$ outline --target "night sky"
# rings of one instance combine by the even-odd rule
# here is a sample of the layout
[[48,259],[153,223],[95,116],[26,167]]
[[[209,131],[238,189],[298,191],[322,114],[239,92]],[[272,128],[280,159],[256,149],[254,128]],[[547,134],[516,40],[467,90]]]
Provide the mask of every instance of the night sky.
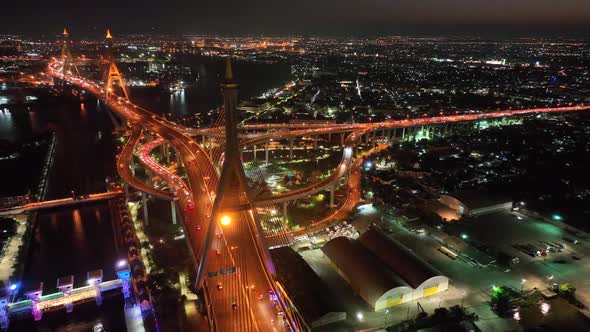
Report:
[[99,1],[79,0],[2,0],[0,20],[0,32],[54,33],[66,25],[81,35],[92,35],[94,31],[102,31],[107,25],[117,31],[128,33],[149,31],[182,33],[225,34],[245,35],[250,34],[283,35],[288,34],[321,35],[426,34],[446,33],[457,34],[537,34],[557,32],[589,33],[590,27],[590,0],[290,0],[103,0]]

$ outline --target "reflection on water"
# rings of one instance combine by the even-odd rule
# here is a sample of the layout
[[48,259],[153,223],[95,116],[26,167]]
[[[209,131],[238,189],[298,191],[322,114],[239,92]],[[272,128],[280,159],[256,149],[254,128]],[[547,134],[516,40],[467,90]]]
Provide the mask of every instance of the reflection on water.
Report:
[[[87,284],[87,272],[97,269],[103,269],[104,280],[111,280],[116,278],[114,265],[119,257],[115,244],[108,203],[94,203],[74,209],[60,209],[52,211],[43,211],[39,213],[37,226],[35,229],[23,281],[24,288],[33,281],[44,281],[44,295],[58,291],[56,285],[57,277],[74,274],[74,287],[81,287]],[[46,314],[41,322],[33,325],[32,319],[11,325],[11,331],[91,331],[94,324],[103,322],[107,331],[125,331],[122,294],[118,291],[113,291],[111,297],[105,300],[99,309],[94,302],[75,307],[74,313],[68,314],[62,312]],[[31,329],[20,329],[26,327]]]
[[34,238],[31,244],[31,250],[25,271],[25,282],[38,281],[44,281],[44,292],[56,292],[56,277],[72,274],[75,276],[75,286],[81,286],[86,285],[86,272],[97,269],[103,269],[105,280],[115,279],[116,275],[113,266],[119,256],[115,248],[113,230],[111,226],[108,202],[102,202],[80,207],[74,210],[63,209],[39,212],[37,226],[34,231]]

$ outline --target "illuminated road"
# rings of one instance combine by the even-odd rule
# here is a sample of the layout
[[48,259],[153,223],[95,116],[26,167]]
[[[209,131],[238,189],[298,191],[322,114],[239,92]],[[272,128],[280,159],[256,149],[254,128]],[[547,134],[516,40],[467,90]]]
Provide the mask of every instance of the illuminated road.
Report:
[[57,207],[66,206],[109,199],[116,197],[122,194],[122,192],[115,191],[117,192],[111,192],[92,194],[87,195],[87,197],[74,199],[75,198],[66,198],[47,201],[29,203],[24,205],[3,209],[0,210],[0,216],[7,215],[13,215],[35,210]]
[[345,124],[325,126],[321,128],[276,132],[259,136],[260,137],[243,142],[240,146],[248,146],[256,144],[262,144],[271,140],[277,140],[305,136],[311,136],[347,132],[353,131],[345,140],[343,156],[340,163],[330,175],[324,179],[308,186],[276,195],[261,197],[254,203],[258,205],[273,204],[303,198],[324,190],[331,186],[347,173],[351,165],[353,157],[353,150],[359,138],[366,134],[380,130],[424,126],[491,119],[521,115],[544,113],[558,113],[590,110],[590,106],[571,106],[567,107],[500,111],[496,112],[434,117],[405,120],[394,120],[376,123],[349,125]]
[[[286,232],[290,239],[295,239],[299,236],[310,234],[323,230],[331,225],[331,222],[342,220],[357,206],[361,199],[361,168],[366,157],[384,150],[389,146],[386,144],[378,144],[376,147],[364,153],[357,158],[351,166],[347,182],[347,189],[345,202],[339,206],[336,210],[326,217],[312,223],[308,226],[299,230]],[[272,247],[284,245],[283,240],[284,235],[269,234],[266,238],[267,244]]]
[[[267,299],[261,301],[268,305],[249,305],[258,297],[251,293],[259,291],[263,293],[275,288],[274,282],[265,267],[264,261],[256,242],[261,240],[257,234],[251,211],[242,211],[245,223],[235,223],[223,231],[217,230],[219,237],[209,255],[210,264],[208,272],[219,272],[218,268],[227,268],[236,267],[236,272],[206,278],[212,315],[215,319],[215,330],[220,331],[287,331],[280,319],[272,319],[278,317]],[[196,264],[202,248],[209,221],[212,204],[217,186],[218,176],[213,163],[199,145],[168,122],[122,98],[117,97],[104,102],[113,110],[132,122],[140,124],[146,129],[155,132],[171,144],[180,154],[187,173],[188,183],[184,184],[178,177],[171,177],[163,167],[152,164],[154,172],[166,180],[176,197],[183,212],[182,217],[185,236]],[[49,67],[50,74],[58,78],[63,79],[92,93],[100,98],[104,95],[104,89],[94,82],[60,73],[61,63],[53,61]],[[144,158],[145,164],[150,164],[149,158]],[[223,289],[216,290],[219,281]],[[254,292],[246,287],[254,285]],[[234,311],[233,302],[237,304]]]
[[[260,236],[252,211],[240,211],[233,219],[247,222],[235,222],[222,228],[216,225],[219,236],[208,254],[210,263],[208,267],[209,276],[206,280],[217,331],[245,330],[250,331],[281,331],[285,329],[266,296],[269,289],[276,289],[269,271],[265,267],[265,261]],[[142,150],[139,160],[167,181],[182,211],[183,227],[196,264],[202,250],[203,238],[206,233],[219,176],[214,165],[207,153],[185,133],[184,129],[139,107],[122,98],[116,97],[105,102],[109,107],[129,120],[159,135],[177,150],[185,167],[188,179],[186,183],[150,158],[148,153],[162,141],[149,142]],[[589,110],[590,106],[573,106],[571,107],[493,112],[385,122],[370,124],[341,125],[325,124],[318,128],[271,133],[246,142],[242,145],[260,144],[269,140],[343,132],[352,132],[345,140],[343,155],[340,163],[327,178],[310,186],[279,195],[261,198],[254,204],[261,206],[302,198],[330,187],[349,172],[353,163],[353,151],[359,138],[368,133],[384,129],[410,127],[469,121],[537,113],[554,113]],[[100,98],[104,93],[103,88],[94,82],[60,73],[60,62],[52,62],[49,68],[51,74],[89,91]],[[263,300],[253,305],[258,299],[258,293],[262,294]],[[234,267],[236,272],[220,273]],[[127,162],[131,159],[119,159]]]
[[141,127],[137,125],[132,125],[132,132],[126,144],[120,154],[117,161],[117,170],[119,175],[124,181],[124,182],[145,193],[153,196],[168,200],[172,200],[173,196],[170,192],[157,189],[147,184],[135,177],[130,168],[134,150],[141,137],[142,131]]

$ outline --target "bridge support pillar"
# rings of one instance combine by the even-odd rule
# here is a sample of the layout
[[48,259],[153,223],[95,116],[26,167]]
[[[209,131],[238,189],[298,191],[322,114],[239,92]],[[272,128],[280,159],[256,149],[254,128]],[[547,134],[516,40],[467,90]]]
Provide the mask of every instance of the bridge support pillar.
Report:
[[257,150],[257,146],[255,143],[253,146],[253,160],[256,160]]
[[169,153],[170,151],[169,146],[167,142],[164,142],[162,146],[163,152],[164,158],[165,156],[166,163],[168,163],[170,162]]
[[328,142],[331,142],[331,133],[328,133]]
[[283,228],[286,229],[287,225],[287,201],[283,202]]
[[402,127],[402,140],[405,140],[406,136],[406,128],[404,127]]
[[32,305],[32,309],[33,317],[35,321],[39,321],[42,319],[43,313],[38,307],[38,301],[33,301]]
[[313,142],[313,148],[316,149],[318,148],[318,144],[317,142],[318,138],[317,134],[315,137],[314,135]]
[[391,137],[392,140],[396,140],[395,139],[397,135],[397,128],[393,128],[393,135]]
[[330,207],[332,207],[332,208],[336,206],[335,203],[335,196],[336,184],[335,184],[330,187]]
[[293,138],[290,138],[289,141],[289,159],[292,160],[293,158]]
[[182,162],[179,151],[177,150],[175,150],[175,154],[178,167],[178,168],[182,167]]
[[177,224],[177,220],[176,211],[175,201],[173,199],[171,202],[170,200],[171,206],[171,212],[172,222],[175,226]]
[[269,157],[269,146],[268,141],[265,145],[265,165],[268,165]]
[[66,299],[66,301],[64,305],[66,310],[66,313],[72,313],[74,308],[74,305],[70,299],[69,300],[70,294],[64,294],[64,296]]
[[123,184],[125,196],[125,202],[127,203],[129,199],[129,185],[126,183]]
[[142,202],[143,216],[144,226],[149,226],[148,212],[147,203],[147,196],[143,191],[142,194]]
[[344,137],[344,133],[340,133],[340,143],[341,147],[344,147],[345,142]]

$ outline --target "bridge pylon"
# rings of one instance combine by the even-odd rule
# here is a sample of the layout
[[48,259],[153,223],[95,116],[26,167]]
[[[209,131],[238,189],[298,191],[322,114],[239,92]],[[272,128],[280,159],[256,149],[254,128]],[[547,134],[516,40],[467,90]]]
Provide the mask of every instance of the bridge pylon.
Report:
[[122,91],[124,99],[129,100],[129,96],[125,81],[121,73],[116,64],[115,57],[113,53],[112,35],[109,29],[107,29],[106,37],[107,41],[107,52],[108,68],[106,72],[105,87],[105,99],[108,100],[114,95],[116,95],[114,92],[114,86],[119,86]]
[[62,34],[63,36],[63,44],[61,53],[60,58],[63,64],[62,71],[64,75],[68,73],[74,74],[74,71],[77,76],[80,76],[80,74],[74,60],[70,50],[70,44],[69,33],[65,27]]
[[[241,211],[248,210],[255,211],[252,197],[252,191],[247,181],[240,157],[239,141],[237,133],[238,115],[238,91],[239,85],[234,81],[231,63],[228,57],[226,64],[225,76],[221,86],[223,97],[223,108],[225,116],[225,132],[226,140],[224,158],[212,211],[208,230],[198,266],[196,282],[197,289],[202,286],[208,262],[208,255],[218,225],[222,217],[236,215],[236,222],[245,222],[239,217]],[[268,270],[273,271],[270,254],[262,242],[258,242],[259,250],[263,251]],[[261,231],[257,221],[254,225],[260,235]],[[260,236],[256,241],[262,241]]]

